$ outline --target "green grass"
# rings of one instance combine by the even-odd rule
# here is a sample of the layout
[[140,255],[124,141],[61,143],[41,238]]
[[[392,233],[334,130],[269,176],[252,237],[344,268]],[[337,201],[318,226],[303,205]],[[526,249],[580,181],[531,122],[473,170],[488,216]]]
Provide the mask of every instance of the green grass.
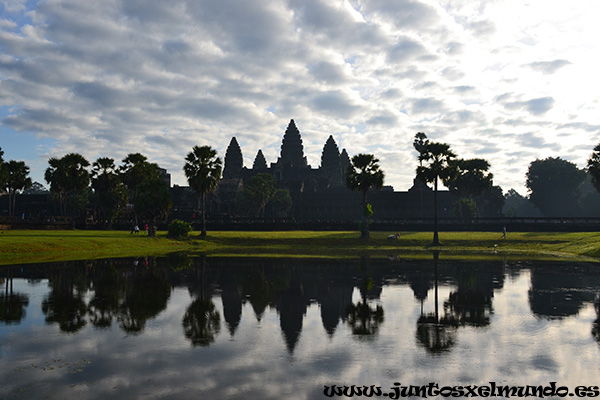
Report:
[[267,232],[210,232],[205,240],[199,237],[199,232],[193,232],[186,240],[175,240],[167,238],[165,232],[160,232],[156,238],[149,238],[143,234],[135,235],[121,231],[39,231],[9,230],[0,232],[0,265],[53,261],[60,261],[117,257],[148,256],[158,256],[173,252],[191,252],[219,256],[280,256],[303,257],[352,257],[360,255],[369,255],[375,257],[413,257],[428,256],[431,250],[440,250],[448,257],[487,258],[501,256],[524,258],[555,258],[600,261],[600,233],[509,233],[508,240],[500,240],[500,233],[478,232],[440,232],[441,247],[431,247],[432,232],[401,232],[398,240],[386,239],[390,232],[372,232],[369,240],[360,240],[358,232],[327,232],[305,231]]

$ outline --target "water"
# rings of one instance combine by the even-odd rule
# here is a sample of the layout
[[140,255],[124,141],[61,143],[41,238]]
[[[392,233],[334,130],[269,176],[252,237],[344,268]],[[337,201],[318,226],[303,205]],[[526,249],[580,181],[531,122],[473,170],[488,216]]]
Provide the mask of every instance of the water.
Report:
[[600,385],[600,338],[598,296],[600,289],[600,270],[596,264],[557,262],[474,261],[436,260],[367,259],[333,260],[206,258],[175,255],[165,259],[107,260],[40,265],[4,267],[0,269],[0,398],[101,399],[159,398],[164,399],[325,399],[325,386],[377,385],[387,394],[397,381],[403,385],[490,385],[546,385],[554,381],[574,392],[575,387]]

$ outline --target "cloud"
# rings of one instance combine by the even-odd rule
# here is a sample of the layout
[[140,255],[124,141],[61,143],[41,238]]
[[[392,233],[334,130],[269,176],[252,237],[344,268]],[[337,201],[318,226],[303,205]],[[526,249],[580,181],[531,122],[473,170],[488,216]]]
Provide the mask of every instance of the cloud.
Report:
[[408,28],[428,30],[441,28],[440,21],[440,16],[438,12],[435,8],[420,1],[409,0],[392,2],[384,0],[366,0],[360,4],[364,7],[365,13],[374,15],[397,26],[404,29]]
[[4,0],[3,2],[4,10],[5,12],[10,13],[20,12],[26,10],[26,0]]
[[316,63],[315,65],[309,67],[311,73],[317,80],[322,82],[336,85],[344,83],[348,81],[347,72],[345,66],[325,61]]
[[582,130],[586,132],[599,132],[600,130],[600,125],[593,125],[588,123],[582,122],[573,122],[564,124],[558,126],[559,129],[565,129]]
[[360,111],[361,107],[352,100],[346,93],[339,91],[335,91],[331,92],[327,92],[314,94],[310,103],[314,111],[327,113],[338,118],[346,118],[351,117]]
[[[268,159],[277,159],[281,137],[289,120],[295,117],[301,131],[319,138],[312,146],[318,148],[330,133],[352,153],[355,147],[367,152],[384,130],[395,140],[403,137],[408,147],[417,128],[440,140],[462,145],[461,138],[478,132],[482,153],[494,159],[513,149],[508,135],[542,129],[588,139],[599,131],[600,121],[594,108],[598,97],[593,90],[573,92],[572,87],[584,87],[596,78],[586,59],[597,52],[595,43],[583,36],[547,36],[554,40],[541,41],[539,20],[523,13],[518,30],[506,16],[515,12],[502,2],[486,3],[459,2],[362,0],[307,0],[238,2],[233,0],[149,2],[138,0],[99,2],[60,0],[37,2],[13,0],[5,2],[0,27],[0,130],[20,141],[2,145],[7,157],[11,146],[30,149],[27,162],[34,165],[49,154],[57,155],[68,150],[79,151],[92,160],[102,155],[120,159],[128,152],[141,152],[173,172],[173,182],[185,184],[180,162],[193,144],[212,145],[223,155],[232,135],[247,144],[250,158],[262,147]],[[562,156],[579,157],[566,136],[539,141],[547,153],[557,150]],[[546,26],[567,33],[579,25],[567,19],[545,14]],[[390,173],[398,190],[409,188],[413,179]],[[391,171],[400,162],[390,153],[381,167]],[[500,169],[493,174],[506,182],[522,179]],[[518,40],[527,35],[538,41],[534,52]],[[31,143],[31,138],[45,138],[43,150]],[[312,164],[318,164],[319,154],[306,154]],[[523,67],[538,72],[523,79]],[[546,12],[532,4],[529,11]],[[490,128],[498,129],[499,133],[484,134]],[[526,162],[517,165],[525,173]]]
[[481,37],[491,36],[493,34],[497,32],[496,24],[492,21],[488,19],[473,21],[466,24],[467,28],[471,31],[474,36]]
[[558,70],[571,64],[568,60],[561,59],[550,61],[543,61],[526,64],[526,66],[536,71],[541,72],[544,74],[553,74],[558,71]]
[[388,62],[400,64],[411,60],[430,61],[435,60],[437,57],[429,52],[419,41],[406,37],[400,37],[397,42],[390,50],[388,56]]
[[374,116],[367,120],[367,124],[372,125],[378,125],[386,127],[393,127],[397,125],[398,121],[398,117],[390,112],[385,112]]
[[536,116],[542,115],[549,111],[549,110],[553,108],[555,101],[552,97],[543,97],[524,101],[519,101],[507,102],[505,105],[506,108],[512,110],[521,110],[523,109]]
[[470,93],[476,90],[477,89],[473,86],[467,85],[462,85],[454,87],[454,91],[457,93],[462,94]]
[[555,151],[559,150],[560,146],[555,143],[549,143],[545,138],[540,135],[536,133],[531,132],[527,132],[517,136],[517,141],[521,147],[528,147],[536,149],[549,148]]
[[472,123],[482,124],[485,123],[485,116],[480,112],[469,110],[459,110],[457,111],[453,111],[446,113],[442,119],[442,122],[453,125],[464,125]]
[[413,112],[418,114],[427,113],[433,114],[438,113],[443,113],[446,109],[444,102],[436,98],[430,97],[425,98],[420,98],[412,99],[411,103]]

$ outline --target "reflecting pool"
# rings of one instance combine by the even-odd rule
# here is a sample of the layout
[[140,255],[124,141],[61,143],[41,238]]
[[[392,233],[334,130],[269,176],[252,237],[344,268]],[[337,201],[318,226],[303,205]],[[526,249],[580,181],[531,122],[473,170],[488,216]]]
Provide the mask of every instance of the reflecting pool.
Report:
[[260,258],[205,258],[176,254],[163,259],[143,258],[0,267],[0,398],[97,399],[101,398],[224,399],[327,399],[326,388],[349,386],[379,386],[386,395],[395,384],[454,386],[480,385],[535,386],[556,382],[574,392],[576,386],[600,386],[600,268],[595,264],[542,261],[538,262],[449,260],[433,254],[426,260],[356,258],[344,260]]

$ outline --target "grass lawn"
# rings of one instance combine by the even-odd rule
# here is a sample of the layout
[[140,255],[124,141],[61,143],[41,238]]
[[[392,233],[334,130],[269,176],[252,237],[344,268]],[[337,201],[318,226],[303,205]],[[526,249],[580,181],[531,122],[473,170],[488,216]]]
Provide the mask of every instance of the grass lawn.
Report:
[[432,232],[401,232],[398,240],[386,239],[390,232],[371,232],[371,240],[360,240],[358,232],[338,232],[296,231],[274,232],[209,231],[206,239],[201,239],[198,232],[192,232],[189,238],[182,240],[167,239],[165,232],[159,232],[157,238],[149,238],[144,234],[132,235],[127,231],[80,231],[76,230],[56,231],[9,230],[0,232],[0,265],[55,261],[142,256],[158,256],[173,252],[191,252],[217,256],[273,256],[348,257],[362,255],[377,257],[429,257],[430,250],[440,250],[446,257],[491,258],[499,255],[520,258],[556,258],[600,261],[600,233],[509,233],[508,239],[502,241],[500,233],[480,232],[440,232],[441,247],[431,247]]

